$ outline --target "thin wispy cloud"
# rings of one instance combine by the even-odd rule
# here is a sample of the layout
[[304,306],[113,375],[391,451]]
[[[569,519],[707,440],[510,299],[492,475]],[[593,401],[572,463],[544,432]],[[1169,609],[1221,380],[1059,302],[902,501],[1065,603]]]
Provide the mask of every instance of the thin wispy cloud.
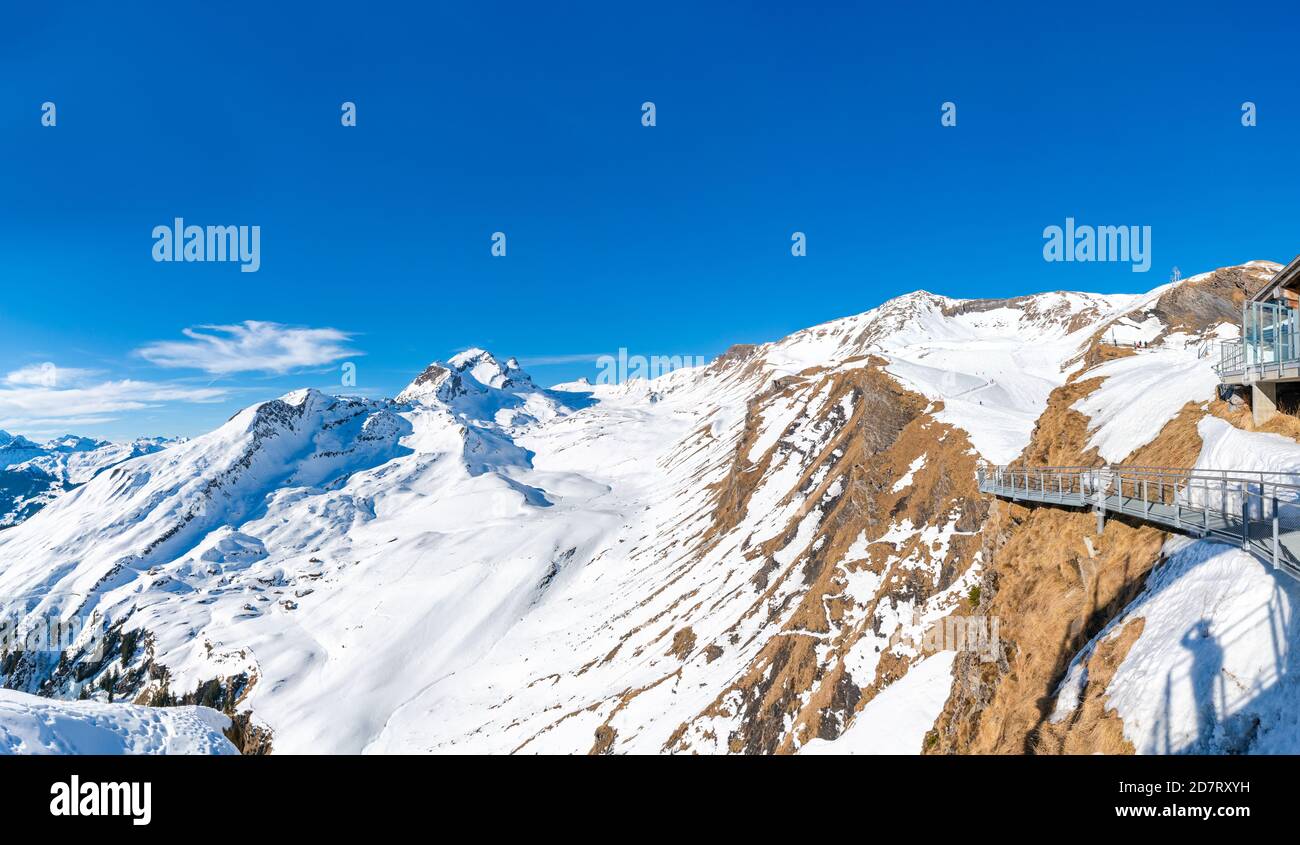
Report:
[[174,402],[205,403],[223,401],[229,394],[225,389],[126,379],[84,386],[64,387],[42,385],[30,386],[0,387],[0,429],[30,430],[61,425],[80,425],[104,423],[115,419],[117,414],[162,406]]
[[89,380],[101,375],[101,371],[80,368],[58,367],[50,361],[26,366],[7,373],[1,381],[6,385],[19,386],[53,387],[61,385],[67,387],[83,384]]
[[528,356],[519,356],[519,360],[522,366],[547,366],[589,362],[594,364],[603,353],[576,353],[572,354],[563,354]]
[[104,417],[85,417],[23,420],[19,426],[13,421],[0,421],[0,430],[7,425],[24,437],[39,443],[65,435],[83,432],[95,427],[113,423],[118,419],[112,416]]
[[136,350],[136,354],[159,367],[197,369],[213,375],[226,375],[249,372],[264,372],[283,374],[300,369],[328,364],[346,358],[365,354],[350,347],[351,334],[334,328],[295,327],[273,322],[248,320],[236,325],[206,325],[182,330],[188,341],[155,341]]

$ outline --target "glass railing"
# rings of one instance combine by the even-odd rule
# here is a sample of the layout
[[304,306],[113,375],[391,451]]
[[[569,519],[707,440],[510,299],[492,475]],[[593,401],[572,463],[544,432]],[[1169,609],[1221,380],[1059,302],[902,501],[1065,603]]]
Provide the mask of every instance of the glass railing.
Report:
[[1248,304],[1243,315],[1242,340],[1220,343],[1220,362],[1214,367],[1221,376],[1252,372],[1262,376],[1273,370],[1280,370],[1282,365],[1300,361],[1300,310],[1279,304],[1263,302],[1253,302]]

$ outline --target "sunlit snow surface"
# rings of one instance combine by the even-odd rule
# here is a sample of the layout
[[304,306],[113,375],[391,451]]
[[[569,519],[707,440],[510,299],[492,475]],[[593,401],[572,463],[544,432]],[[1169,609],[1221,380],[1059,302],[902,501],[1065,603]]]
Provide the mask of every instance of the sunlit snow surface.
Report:
[[1090,438],[1086,446],[1096,448],[1103,459],[1112,462],[1120,462],[1139,447],[1152,440],[1169,420],[1173,419],[1187,402],[1208,400],[1213,397],[1218,380],[1212,368],[1213,358],[1198,359],[1195,348],[1145,349],[1129,357],[1112,360],[1089,371],[1088,376],[1105,378],[1102,387],[1073,406],[1090,419]]
[[1138,297],[1063,293],[1041,295],[1043,311],[1058,309],[1063,315],[1096,314],[1071,332],[1065,319],[1036,319],[1021,309],[999,308],[950,316],[943,313],[938,303],[920,302],[902,330],[881,341],[877,351],[891,362],[887,369],[905,384],[944,406],[937,418],[967,431],[974,446],[986,460],[1000,464],[1014,460],[1028,443],[1035,423],[1045,408],[1051,391],[1063,384],[1073,368],[1068,364],[1100,324],[1133,306]]
[[925,735],[933,726],[948,698],[952,682],[951,669],[956,652],[949,651],[936,653],[914,666],[903,678],[886,688],[857,713],[849,728],[833,742],[815,738],[800,750],[801,754],[867,755],[872,754],[914,755],[922,748]]
[[238,754],[237,750],[221,733],[231,722],[226,716],[205,707],[154,708],[142,706],[76,701],[59,701],[0,688],[0,755],[15,754]]

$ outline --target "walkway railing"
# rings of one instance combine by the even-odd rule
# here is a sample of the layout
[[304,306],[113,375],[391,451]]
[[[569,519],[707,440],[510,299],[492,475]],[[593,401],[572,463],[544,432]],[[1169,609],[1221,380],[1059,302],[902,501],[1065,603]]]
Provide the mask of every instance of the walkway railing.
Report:
[[1276,347],[1268,344],[1248,343],[1238,340],[1220,342],[1219,362],[1212,367],[1221,379],[1233,376],[1249,376],[1260,379],[1279,378],[1300,367],[1300,349],[1293,341]]
[[1223,341],[1219,343],[1220,361],[1212,367],[1221,378],[1231,375],[1244,372],[1245,368],[1245,346],[1241,340],[1235,341]]
[[981,466],[977,471],[980,491],[1005,498],[1074,507],[1092,507],[1097,513],[1099,534],[1107,512],[1124,514],[1183,533],[1229,541],[1264,558],[1276,568],[1300,579],[1300,473],[1166,468],[1160,467]]

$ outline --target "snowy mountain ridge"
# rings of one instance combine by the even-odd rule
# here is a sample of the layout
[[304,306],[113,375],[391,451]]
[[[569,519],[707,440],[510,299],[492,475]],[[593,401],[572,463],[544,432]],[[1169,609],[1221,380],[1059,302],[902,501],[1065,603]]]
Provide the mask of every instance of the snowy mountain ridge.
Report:
[[0,430],[0,529],[16,525],[69,489],[84,482],[109,466],[163,449],[175,441],[167,438],[142,438],[126,443],[116,443],[68,434],[42,443]]
[[[1214,376],[1194,344],[1228,331],[1212,303],[1267,276],[1276,265],[1251,263],[1134,296],[1053,293],[1003,300],[956,300],[920,291],[764,345],[734,347],[706,366],[676,370],[649,382],[542,389],[514,362],[476,348],[428,367],[391,401],[333,397],[309,389],[248,407],[215,431],[105,470],[0,537],[0,613],[28,625],[54,617],[93,620],[65,653],[10,655],[1,667],[5,686],[54,698],[128,698],[143,702],[210,698],[283,751],[608,751],[792,752],[805,748],[920,748],[965,663],[940,664],[924,644],[931,627],[972,610],[972,595],[989,596],[1007,526],[973,484],[976,460],[1006,462],[1040,445],[1054,413],[1085,421],[1079,448],[1124,455],[1163,436],[1189,404],[1213,399]],[[1122,410],[1155,386],[1162,392],[1137,420]],[[929,715],[897,721],[913,695]],[[1114,344],[1145,341],[1141,355]]]
[[170,438],[151,437],[120,443],[69,434],[38,443],[23,436],[0,431],[0,470],[22,471],[29,468],[34,468],[58,480],[74,484],[82,483],[107,466],[160,450],[176,441]]

